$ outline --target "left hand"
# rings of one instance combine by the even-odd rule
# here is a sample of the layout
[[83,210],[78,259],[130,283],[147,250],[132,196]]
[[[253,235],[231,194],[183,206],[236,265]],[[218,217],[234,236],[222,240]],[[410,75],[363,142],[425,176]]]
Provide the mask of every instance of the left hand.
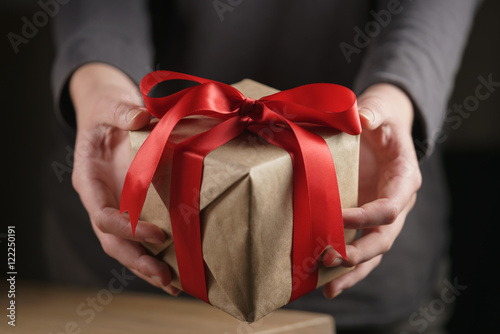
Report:
[[330,299],[365,278],[381,261],[383,254],[389,250],[403,227],[407,215],[414,205],[417,192],[421,184],[421,175],[411,133],[413,120],[413,109],[411,101],[405,92],[391,84],[381,83],[369,87],[358,99],[358,106],[361,117],[363,131],[361,135],[359,182],[359,208],[343,209],[344,228],[363,230],[362,236],[346,247],[348,261],[344,261],[334,250],[328,248],[323,257],[323,264],[329,267],[341,265],[351,267],[355,265],[355,269],[324,285],[323,294]]

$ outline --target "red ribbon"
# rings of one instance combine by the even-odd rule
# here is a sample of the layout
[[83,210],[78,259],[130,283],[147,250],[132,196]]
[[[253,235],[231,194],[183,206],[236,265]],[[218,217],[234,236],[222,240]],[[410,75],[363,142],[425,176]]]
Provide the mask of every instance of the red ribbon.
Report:
[[[255,100],[246,97],[234,87],[218,82],[189,75],[167,71],[155,71],[145,76],[139,86],[147,108],[159,121],[137,153],[128,171],[122,193],[120,208],[121,213],[128,211],[134,232],[151,182],[172,131],[178,122],[186,116],[203,115],[221,119],[221,123],[207,131],[189,138],[176,145],[174,151],[169,209],[180,280],[185,292],[208,303],[204,263],[202,253],[202,238],[200,230],[199,201],[204,158],[209,152],[233,139],[246,130],[261,136],[270,143],[286,150],[291,155],[294,171],[292,269],[292,280],[293,284],[291,301],[315,289],[317,282],[318,257],[328,244],[332,246],[342,257],[346,258],[342,216],[335,169],[329,148],[323,138],[302,128],[298,123],[307,123],[334,128],[355,136],[361,132],[355,94],[346,87],[333,84],[311,84],[280,92]],[[180,79],[198,82],[197,86],[187,88],[169,96],[155,98],[148,96],[149,90],[163,81]],[[278,127],[283,130],[273,136],[272,129]],[[187,215],[185,208],[197,213]]]

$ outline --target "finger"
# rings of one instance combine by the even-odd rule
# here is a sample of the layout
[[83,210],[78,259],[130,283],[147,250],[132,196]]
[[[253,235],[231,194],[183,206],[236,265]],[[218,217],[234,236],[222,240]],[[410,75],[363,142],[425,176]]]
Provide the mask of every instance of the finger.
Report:
[[96,231],[96,233],[106,254],[117,260],[123,265],[142,274],[144,277],[148,277],[151,282],[155,282],[165,287],[171,283],[171,276],[170,269],[166,263],[150,255],[139,243],[122,239],[118,237]]
[[139,106],[133,103],[121,100],[115,100],[111,103],[109,111],[104,111],[103,114],[105,118],[105,122],[110,125],[115,126],[123,130],[137,130],[145,126],[150,123],[151,115],[145,107]]
[[160,244],[166,242],[166,236],[162,229],[151,223],[143,221],[139,221],[134,235],[127,215],[120,215],[116,201],[112,192],[104,182],[90,172],[85,170],[76,174],[79,175],[74,179],[75,187],[78,191],[81,199],[90,216],[90,220],[101,232],[115,235],[121,238],[141,242],[147,242],[156,244]]
[[370,130],[377,129],[380,125],[384,123],[386,119],[386,105],[382,100],[377,97],[373,96],[366,97],[362,96],[358,102],[358,111],[361,117],[360,119],[363,129]]
[[387,168],[382,174],[375,201],[367,203],[358,208],[351,208],[343,210],[343,217],[346,228],[360,229],[380,225],[391,224],[399,214],[414,197],[421,185],[422,179],[416,158],[407,157],[406,155],[400,154],[397,158],[384,164]]
[[327,248],[323,255],[322,261],[324,266],[327,267],[334,267],[338,266],[343,263],[343,258],[341,257],[339,253],[332,248]]
[[171,285],[171,274],[170,269],[167,264],[148,254],[144,248],[137,243],[119,238],[115,236],[96,231],[96,233],[106,254],[114,258],[135,273],[138,276],[153,285],[162,289],[173,296],[177,296],[181,291]]
[[130,270],[137,276],[146,281],[150,284],[163,290],[173,296],[177,296],[180,294],[181,290],[171,285],[163,286],[157,279],[146,276],[139,272],[134,269]]
[[407,215],[411,208],[409,205],[408,207],[403,210],[393,224],[364,230],[362,236],[348,245],[346,245],[346,251],[348,260],[343,263],[343,265],[350,266],[356,266],[390,250],[395,240],[399,234],[404,224]]
[[160,280],[155,277],[150,277],[146,276],[140,272],[132,268],[129,268],[136,276],[146,281],[150,284],[158,288],[163,288],[163,286]]
[[398,217],[400,210],[390,199],[383,198],[365,204],[358,208],[348,208],[342,210],[344,225],[345,228],[352,229],[363,229],[383,225],[391,224]]
[[419,189],[422,181],[417,159],[413,148],[413,144],[401,136],[393,126],[384,125],[380,132],[386,132],[378,138],[372,138],[374,150],[376,150],[378,158],[381,162],[378,166],[378,175],[376,183],[372,185],[376,190],[375,197],[373,202],[364,203],[361,207],[343,210],[345,228],[359,229],[388,224],[392,223],[399,214],[411,200],[413,196]]
[[345,228],[352,229],[362,229],[391,224],[396,220],[401,213],[408,205],[410,209],[414,206],[416,199],[416,194],[414,191],[407,200],[405,195],[400,195],[400,197],[392,198],[380,198],[374,201],[365,204],[357,208],[347,208],[342,210],[344,225]]
[[357,283],[365,278],[374,268],[378,266],[382,258],[382,255],[380,255],[366,262],[359,265],[353,270],[344,274],[337,278],[325,284],[323,288],[323,293],[326,298],[331,299],[339,295],[342,291],[352,287]]
[[114,234],[122,238],[142,242],[161,243],[165,241],[166,237],[160,228],[152,224],[145,222],[141,222],[138,226],[135,235],[132,235],[132,229],[129,221],[125,215],[121,216],[118,210],[118,204],[115,195],[108,184],[110,178],[102,174],[100,167],[101,161],[99,157],[95,158],[87,154],[83,156],[78,155],[78,163],[75,163],[75,167],[72,178],[73,185],[79,194],[81,200],[89,215],[93,225],[100,231],[106,233]]
[[[398,148],[387,149],[393,151],[387,155],[393,155],[393,157],[382,157],[382,159],[386,159],[380,170],[380,188],[378,192],[379,197],[392,197],[396,199],[401,198],[404,204],[406,199],[420,188],[422,180],[419,166],[414,147],[408,138],[397,138],[392,140],[399,142]],[[406,140],[406,144],[402,143]]]
[[162,229],[151,223],[140,220],[137,225],[135,233],[133,233],[130,221],[127,214],[120,214],[119,210],[111,207],[105,207],[96,213],[95,213],[91,219],[98,229],[104,233],[112,234],[121,238],[138,242],[146,242],[156,244],[163,244],[166,240],[166,236]]
[[[363,94],[359,95],[358,104],[358,108],[363,129],[372,130],[387,122],[395,122],[404,127],[406,130],[411,131],[411,127],[413,120],[413,108],[411,100],[407,94],[399,88],[391,84],[383,83],[371,85]],[[394,109],[397,105],[397,110]]]

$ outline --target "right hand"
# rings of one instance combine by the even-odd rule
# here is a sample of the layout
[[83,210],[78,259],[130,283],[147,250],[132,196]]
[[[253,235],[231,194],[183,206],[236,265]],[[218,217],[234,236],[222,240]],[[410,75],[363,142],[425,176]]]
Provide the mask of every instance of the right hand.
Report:
[[136,86],[124,73],[112,66],[101,63],[90,63],[79,68],[73,75],[70,81],[70,93],[75,109],[77,124],[77,132],[74,158],[74,168],[72,178],[73,185],[89,215],[92,226],[106,254],[114,258],[144,280],[172,295],[178,295],[180,291],[171,285],[171,273],[167,264],[150,255],[140,242],[159,244],[166,241],[165,233],[158,227],[148,222],[139,221],[134,235],[127,215],[119,215],[119,201],[126,173],[131,161],[128,131],[142,128],[150,122],[151,115],[142,105],[142,99]]

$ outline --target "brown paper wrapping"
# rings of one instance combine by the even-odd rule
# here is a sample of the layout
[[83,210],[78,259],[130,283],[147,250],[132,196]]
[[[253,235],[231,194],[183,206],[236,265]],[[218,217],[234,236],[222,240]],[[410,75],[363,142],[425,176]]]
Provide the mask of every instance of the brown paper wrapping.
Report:
[[[250,133],[245,133],[208,154],[205,159],[200,198],[200,214],[202,225],[202,250],[207,269],[207,279],[208,297],[211,304],[243,321],[255,321],[289,302],[292,290],[291,257],[293,219],[292,197],[293,185],[293,170],[290,155],[281,148],[267,143]],[[172,267],[173,285],[180,289],[175,252],[173,243],[168,209],[171,162],[171,154],[165,153],[150,186],[141,216],[142,219],[162,227],[169,239],[162,245],[143,244],[153,253]],[[329,146],[336,168],[342,207],[353,207],[357,205],[359,136],[352,136],[332,129],[309,126],[310,130],[322,136]],[[215,126],[220,121],[208,118],[184,118],[174,130],[169,141],[174,144],[186,138]],[[233,85],[246,96],[256,99],[278,91],[251,80],[246,79]],[[132,156],[136,153],[156,123],[152,123],[148,128],[130,133]],[[320,267],[318,287],[351,269],[343,267],[332,268]],[[355,230],[345,230],[346,243],[352,242],[355,236]],[[310,263],[304,263],[301,269],[306,271]]]

